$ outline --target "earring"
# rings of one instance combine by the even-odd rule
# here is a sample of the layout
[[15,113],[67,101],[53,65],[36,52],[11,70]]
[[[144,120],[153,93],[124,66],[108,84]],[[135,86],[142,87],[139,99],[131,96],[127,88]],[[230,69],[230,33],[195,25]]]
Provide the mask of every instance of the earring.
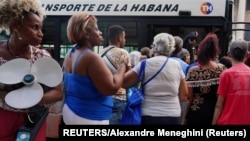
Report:
[[22,36],[21,38],[19,35],[18,40],[22,40]]
[[22,38],[21,36],[20,36],[18,31],[17,30],[18,40],[20,40],[21,42]]

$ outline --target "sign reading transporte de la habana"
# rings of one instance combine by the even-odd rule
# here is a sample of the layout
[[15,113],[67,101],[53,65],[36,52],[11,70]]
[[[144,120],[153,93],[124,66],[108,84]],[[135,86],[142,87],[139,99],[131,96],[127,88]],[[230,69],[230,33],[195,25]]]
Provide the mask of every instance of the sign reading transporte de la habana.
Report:
[[71,15],[77,12],[85,11],[93,15],[100,16],[179,16],[179,11],[190,11],[192,16],[220,16],[224,17],[225,13],[226,0],[41,0],[41,2],[46,11],[46,15],[55,15],[60,16]]

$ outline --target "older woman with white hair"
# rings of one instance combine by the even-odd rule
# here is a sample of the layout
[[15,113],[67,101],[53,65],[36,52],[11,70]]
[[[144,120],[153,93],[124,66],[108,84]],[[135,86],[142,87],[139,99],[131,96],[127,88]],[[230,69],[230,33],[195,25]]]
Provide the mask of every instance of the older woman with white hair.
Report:
[[[160,33],[155,36],[153,41],[154,53],[154,57],[146,59],[146,66],[144,71],[144,75],[142,84],[148,80],[160,70],[160,72],[149,82],[143,87],[144,93],[144,99],[142,107],[142,120],[141,124],[148,125],[148,124],[157,125],[166,125],[171,124],[176,125],[180,124],[181,110],[180,101],[186,101],[188,91],[187,86],[185,79],[185,76],[180,65],[176,60],[169,58],[169,56],[174,49],[175,41],[173,36],[167,33]],[[136,84],[138,75],[140,70],[141,62],[140,62],[125,74],[125,79],[123,82],[123,87],[128,88]],[[159,69],[164,68],[161,70]]]
[[138,63],[140,62],[142,54],[141,56],[141,53],[138,51],[133,51],[129,53],[130,57],[131,65],[131,67],[133,67]]

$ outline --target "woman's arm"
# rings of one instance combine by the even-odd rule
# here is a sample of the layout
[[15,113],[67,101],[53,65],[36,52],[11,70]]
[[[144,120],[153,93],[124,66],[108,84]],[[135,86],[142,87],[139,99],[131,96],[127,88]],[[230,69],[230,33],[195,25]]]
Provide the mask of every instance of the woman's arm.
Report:
[[115,74],[113,75],[101,57],[95,54],[87,54],[85,55],[89,55],[87,60],[85,60],[89,62],[86,64],[87,68],[87,73],[91,79],[95,86],[102,94],[107,95],[111,95],[116,93],[117,91],[122,85],[124,79],[126,68],[128,61],[128,57],[127,59],[124,55],[122,58],[120,62],[120,64]]
[[217,101],[216,106],[215,104],[215,109],[213,117],[212,124],[213,125],[217,124],[217,122],[221,114],[222,110],[224,106],[225,97],[224,99],[224,97],[219,95]]
[[122,87],[127,89],[127,88],[131,87],[136,84],[137,80],[137,76],[138,78],[136,71],[135,73],[132,69],[130,70],[127,72],[126,72]]
[[43,97],[39,103],[39,105],[43,105],[52,104],[63,99],[63,88],[62,84],[59,84],[59,85],[50,90],[43,95]]
[[179,98],[181,102],[183,102],[187,101],[188,91],[188,89],[187,84],[185,79],[183,79],[180,81],[179,92]]
[[[188,91],[187,100],[188,103],[186,107],[186,113],[184,114],[185,116],[185,120],[186,118],[188,113],[191,106],[191,105],[193,98],[193,88],[192,87],[188,87]],[[188,124],[187,121],[188,120],[183,121],[186,122],[183,124]]]

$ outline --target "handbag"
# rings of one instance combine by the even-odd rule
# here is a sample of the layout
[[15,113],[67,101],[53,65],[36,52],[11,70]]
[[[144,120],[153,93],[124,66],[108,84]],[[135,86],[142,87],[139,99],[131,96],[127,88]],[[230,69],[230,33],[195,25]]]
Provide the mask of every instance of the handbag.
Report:
[[166,64],[168,60],[168,57],[158,72],[156,73],[149,79],[144,83],[143,84],[145,71],[146,59],[141,62],[141,64],[139,74],[137,78],[137,83],[133,86],[127,90],[127,103],[122,116],[120,124],[123,125],[139,125],[141,124],[142,108],[142,103],[144,99],[143,86],[144,86],[149,82],[163,69]]

